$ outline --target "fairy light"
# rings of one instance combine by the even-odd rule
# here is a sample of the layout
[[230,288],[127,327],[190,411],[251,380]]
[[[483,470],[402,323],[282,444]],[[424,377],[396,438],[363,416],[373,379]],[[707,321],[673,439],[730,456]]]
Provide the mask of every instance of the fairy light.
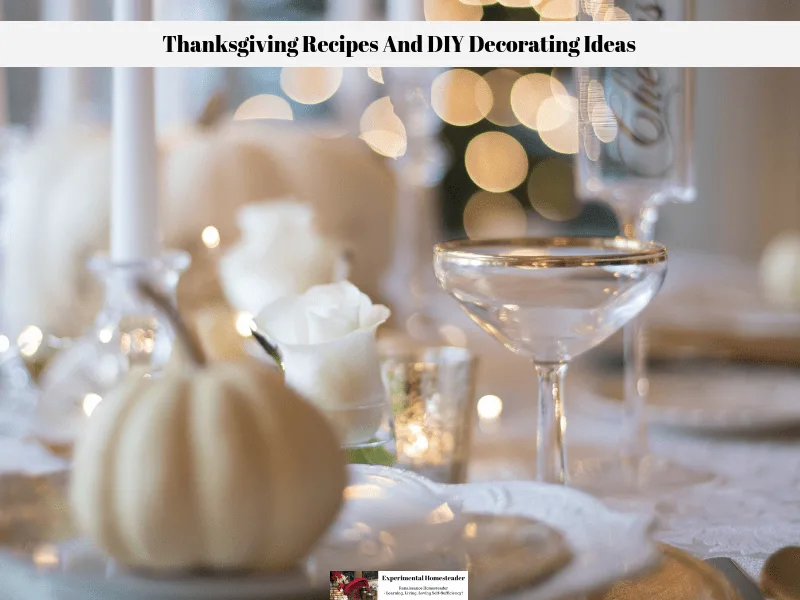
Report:
[[364,112],[360,121],[360,138],[364,141],[377,153],[390,158],[398,158],[404,155],[407,149],[407,135],[405,127],[399,117],[395,114],[393,105],[390,98],[386,96],[371,103]]
[[538,163],[531,171],[527,186],[528,198],[533,208],[545,218],[556,221],[565,221],[577,217],[581,210],[583,204],[576,200],[573,188],[573,176],[571,163],[561,158],[549,158]]
[[486,117],[492,108],[493,102],[493,95],[490,86],[478,73],[465,69],[452,69],[441,74],[433,81],[431,91],[431,104],[434,110],[443,121],[456,126],[466,126],[474,124]]
[[486,239],[502,237],[517,237],[525,235],[527,228],[527,218],[524,209],[516,198],[508,193],[497,194],[485,191],[477,191],[469,200],[465,208],[463,220],[465,231],[470,239]]
[[300,103],[310,105],[322,103],[332,97],[341,85],[343,77],[343,69],[327,67],[286,67],[281,70],[280,82],[282,90],[293,100]]
[[255,326],[252,313],[244,311],[237,314],[235,324],[236,329],[241,337],[248,338],[252,336],[252,331]]
[[268,94],[262,94],[252,97],[244,101],[234,113],[233,120],[237,121],[252,120],[268,120],[266,119],[292,121],[294,117],[291,106],[287,100],[279,96]]
[[367,67],[367,73],[369,78],[378,83],[384,84],[384,81],[381,67]]
[[[554,99],[548,105],[548,112],[544,114],[540,110],[540,118],[538,122],[540,126],[540,135],[543,142],[550,148],[556,152],[564,154],[577,154],[579,146],[578,99],[569,96],[568,101],[566,98]],[[559,123],[557,127],[550,127],[555,122]],[[551,119],[549,122],[544,119]]]
[[498,419],[502,413],[503,409],[503,402],[497,395],[486,395],[479,399],[477,406],[479,416],[482,420],[489,421],[493,421]]
[[480,134],[471,140],[467,147],[465,155],[465,165],[470,178],[482,189],[496,193],[509,191],[520,185],[526,179],[528,168],[528,157],[520,142],[508,134],[503,132],[492,131]]
[[220,244],[221,239],[219,231],[216,227],[212,226],[208,226],[203,229],[201,234],[201,238],[203,243],[207,248],[212,249],[217,248]]
[[10,346],[10,341],[8,337],[4,335],[0,335],[0,353],[4,353],[9,350]]
[[21,354],[27,357],[32,357],[37,353],[43,341],[44,337],[42,332],[37,326],[28,326],[20,333],[17,339],[17,343]]
[[569,97],[567,90],[561,82],[551,76],[540,73],[533,73],[519,78],[512,88],[510,100],[512,110],[519,121],[530,129],[537,130],[539,126],[539,113],[543,106],[554,98],[560,99]]
[[427,21],[480,21],[483,16],[483,6],[474,4],[470,4],[464,3],[459,0],[424,0],[424,10]]

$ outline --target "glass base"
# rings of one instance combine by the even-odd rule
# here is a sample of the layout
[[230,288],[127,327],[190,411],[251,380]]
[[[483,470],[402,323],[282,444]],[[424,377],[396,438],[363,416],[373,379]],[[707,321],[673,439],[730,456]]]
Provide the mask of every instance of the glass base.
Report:
[[170,324],[149,301],[139,296],[135,283],[144,278],[174,299],[179,276],[189,266],[189,255],[182,252],[174,252],[154,259],[127,263],[120,263],[101,258],[92,259],[89,266],[106,284],[106,301],[90,330],[57,355],[48,366],[41,379],[41,394],[32,424],[32,435],[49,447],[69,448],[80,433],[94,410],[104,398],[131,370],[136,369],[152,375],[159,375],[170,358],[174,335]]
[[664,492],[692,486],[714,480],[718,475],[705,471],[693,469],[654,455],[646,455],[637,459],[617,457],[595,458],[574,461],[570,464],[569,485],[599,496],[618,496]]

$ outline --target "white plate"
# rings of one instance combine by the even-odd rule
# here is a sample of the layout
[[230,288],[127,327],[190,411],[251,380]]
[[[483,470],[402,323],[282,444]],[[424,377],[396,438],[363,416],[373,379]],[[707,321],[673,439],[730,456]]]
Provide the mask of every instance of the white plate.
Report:
[[[708,434],[751,434],[788,430],[800,427],[800,369],[700,362],[693,367],[688,360],[682,367],[676,363],[674,368],[651,370],[648,377],[650,383],[646,416],[648,424]],[[608,378],[593,378],[587,406],[602,416],[616,418],[621,416],[621,374]]]
[[[60,543],[44,542],[30,532],[37,530],[30,516],[45,514],[41,480],[31,487],[23,477],[0,482],[4,487],[0,507],[6,525],[0,555],[0,588],[10,598],[68,600],[214,600],[327,597],[328,570],[335,569],[377,570],[384,568],[462,569],[469,558],[476,566],[476,580],[489,587],[499,579],[520,585],[539,583],[513,597],[531,600],[550,600],[600,589],[620,579],[636,575],[656,562],[659,554],[649,535],[652,520],[612,511],[598,501],[572,489],[532,483],[469,484],[456,487],[436,484],[407,472],[387,467],[352,467],[347,506],[310,562],[310,569],[321,586],[313,588],[306,573],[297,572],[277,577],[215,576],[162,579],[123,571],[80,538]],[[464,529],[478,534],[464,541]],[[20,515],[20,527],[14,528],[15,515]],[[40,522],[40,530],[53,524]]]

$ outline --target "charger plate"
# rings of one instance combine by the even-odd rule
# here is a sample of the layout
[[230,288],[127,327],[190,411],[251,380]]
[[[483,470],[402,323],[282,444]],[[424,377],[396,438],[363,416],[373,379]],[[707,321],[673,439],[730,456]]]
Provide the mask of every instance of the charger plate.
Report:
[[239,574],[189,574],[168,576],[128,571],[101,554],[87,540],[74,536],[64,501],[65,478],[4,476],[0,481],[0,587],[8,600],[35,598],[69,600],[229,600],[328,597],[329,570],[465,570],[470,566],[470,595],[474,598],[503,595],[508,599],[551,600],[605,589],[618,580],[637,576],[656,564],[661,554],[650,537],[652,519],[610,510],[597,500],[570,488],[526,482],[453,485],[437,484],[409,472],[387,467],[352,465],[344,510],[302,570],[274,576]]

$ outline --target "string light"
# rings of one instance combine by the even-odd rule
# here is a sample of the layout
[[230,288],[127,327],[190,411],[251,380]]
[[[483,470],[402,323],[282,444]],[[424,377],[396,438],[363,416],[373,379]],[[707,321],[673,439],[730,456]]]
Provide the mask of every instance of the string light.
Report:
[[241,337],[248,338],[252,336],[252,332],[255,325],[253,318],[253,314],[244,311],[237,314],[235,324],[236,330]]
[[518,186],[525,180],[528,170],[528,160],[526,152],[520,143],[513,137],[503,132],[492,131],[480,134],[471,140],[467,147],[465,155],[465,163],[467,171],[472,180],[482,189],[493,192],[506,192]]
[[503,409],[503,402],[497,395],[486,395],[479,399],[477,406],[479,416],[482,420],[491,421],[498,419],[502,413]]
[[207,248],[212,249],[217,248],[220,244],[221,239],[219,231],[216,227],[212,226],[208,226],[202,231],[201,238],[203,243]]
[[573,182],[572,167],[567,160],[556,158],[549,158],[537,164],[532,170],[528,182],[527,188],[529,201],[535,210],[545,218],[556,221],[565,221],[576,217],[580,213],[582,205],[576,199],[573,190]]
[[483,6],[479,5],[462,3],[460,0],[424,0],[424,8],[425,16],[427,21],[480,21],[483,16]]
[[395,112],[390,98],[386,96],[375,101],[367,107],[360,121],[360,136],[376,153],[392,158],[398,158],[406,153],[407,145],[407,136],[405,127]]
[[508,237],[519,237],[525,235],[527,228],[527,219],[524,208],[514,196],[508,193],[497,194],[480,190],[472,196],[465,207],[463,220],[465,231],[470,239],[484,239]]
[[569,97],[567,90],[561,82],[551,76],[541,73],[533,73],[519,78],[512,88],[510,99],[512,110],[519,121],[529,128],[535,130],[539,127],[538,121],[540,109],[549,99],[556,98]]
[[234,113],[233,120],[237,121],[273,119],[274,120],[293,120],[293,114],[291,106],[287,100],[279,96],[268,94],[260,94],[252,97],[244,101]]
[[28,326],[18,335],[17,343],[21,354],[27,357],[32,357],[37,353],[43,341],[44,336],[41,330],[35,326]]
[[433,81],[431,91],[431,103],[434,110],[441,119],[450,124],[460,126],[472,125],[483,119],[493,107],[493,95],[490,87],[483,77],[472,71],[464,69],[452,69],[441,74]]
[[341,85],[343,77],[343,69],[328,67],[284,67],[281,72],[280,80],[281,88],[289,97],[297,102],[309,105],[318,104],[327,100],[334,95]]

